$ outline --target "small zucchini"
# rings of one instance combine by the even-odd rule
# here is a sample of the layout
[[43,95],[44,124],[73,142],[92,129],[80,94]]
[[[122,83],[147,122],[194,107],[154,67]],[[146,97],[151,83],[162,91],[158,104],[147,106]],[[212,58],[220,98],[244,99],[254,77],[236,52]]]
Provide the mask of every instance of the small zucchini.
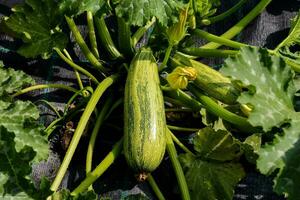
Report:
[[160,87],[158,68],[151,50],[148,48],[142,48],[137,53],[131,62],[125,87],[124,114],[124,152],[127,162],[132,169],[138,173],[138,179],[142,181],[146,179],[147,175],[158,167],[161,162],[165,152],[166,142],[166,126],[163,96]]
[[197,78],[193,82],[196,86],[210,96],[226,104],[236,104],[237,99],[240,94],[240,89],[237,84],[232,83],[230,79],[222,74],[218,71],[206,65],[196,61],[188,58],[180,54],[176,54],[172,60],[172,67],[182,66],[182,65],[195,68],[197,72]]

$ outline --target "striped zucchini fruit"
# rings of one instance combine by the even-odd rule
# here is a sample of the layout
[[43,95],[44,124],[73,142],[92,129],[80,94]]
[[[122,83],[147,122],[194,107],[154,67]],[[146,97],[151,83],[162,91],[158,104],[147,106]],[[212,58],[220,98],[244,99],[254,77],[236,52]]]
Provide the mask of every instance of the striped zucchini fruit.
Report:
[[153,56],[152,51],[148,48],[142,48],[136,54],[131,63],[127,77],[125,89],[124,112],[124,153],[129,166],[139,174],[138,179],[142,180],[146,178],[147,174],[157,168],[161,162],[164,155],[166,144],[166,136],[165,138],[166,126],[163,96],[160,87],[158,67]]

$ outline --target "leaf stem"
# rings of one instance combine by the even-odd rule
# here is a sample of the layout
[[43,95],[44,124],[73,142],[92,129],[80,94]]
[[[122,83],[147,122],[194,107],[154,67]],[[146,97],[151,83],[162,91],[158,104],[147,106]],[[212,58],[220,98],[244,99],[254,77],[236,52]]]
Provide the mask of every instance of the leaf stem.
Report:
[[191,128],[181,127],[168,125],[166,126],[171,130],[181,131],[188,132],[196,132],[200,130],[196,128]]
[[225,109],[212,99],[211,98],[200,93],[198,89],[194,86],[190,84],[188,87],[189,89],[197,98],[203,105],[208,111],[217,116],[239,127],[239,128],[248,132],[256,132],[257,130],[252,126],[250,124],[247,120],[247,118],[242,117]]
[[160,70],[158,71],[162,71],[166,67],[172,51],[173,45],[171,44],[169,44],[168,48],[166,50],[164,58],[162,63],[160,67]]
[[80,66],[76,64],[71,60],[66,57],[59,49],[55,48],[54,49],[60,57],[60,58],[66,62],[69,66],[85,75],[91,79],[95,84],[99,84],[99,81],[89,72]]
[[70,29],[73,34],[76,41],[81,49],[83,53],[87,59],[94,67],[102,72],[106,72],[106,70],[94,55],[90,50],[87,45],[82,36],[75,23],[73,19],[68,17],[69,16],[65,16],[65,18]]
[[122,138],[114,145],[112,149],[107,155],[101,162],[92,172],[88,173],[85,179],[81,182],[79,186],[74,189],[71,193],[72,196],[75,196],[83,192],[93,183],[107,170],[121,153],[123,145],[123,138]]
[[206,57],[204,58],[211,57],[217,57],[224,58],[235,55],[239,52],[237,50],[233,50],[209,49],[205,49],[197,47],[190,47],[188,48],[184,48],[182,51],[187,54],[190,55],[200,57]]
[[181,149],[187,153],[194,155],[196,155],[192,152],[182,143],[180,141],[171,131],[170,133],[171,135],[173,140]]
[[119,17],[117,18],[118,26],[118,40],[119,48],[123,55],[130,57],[132,57],[134,53],[133,48],[131,36],[130,25],[126,23],[124,19]]
[[207,20],[212,24],[223,20],[230,16],[241,8],[248,0],[241,0],[232,7],[226,11],[216,16],[211,17],[206,19]]
[[96,37],[94,24],[93,15],[91,11],[87,11],[86,15],[87,19],[87,24],[89,36],[90,43],[92,52],[97,59],[99,59],[99,54],[97,45],[97,41]]
[[[74,71],[76,78],[78,82],[79,88],[82,89],[83,89],[83,86],[81,78],[79,73],[75,68]],[[66,49],[63,50],[63,51],[66,56],[69,60],[73,61],[72,58]]]
[[53,191],[56,191],[61,183],[62,180],[65,174],[73,156],[78,144],[81,137],[89,120],[89,119],[95,108],[102,95],[106,90],[108,87],[112,85],[117,78],[116,74],[111,76],[106,78],[98,85],[98,86],[92,95],[80,119],[68,149],[62,163],[54,180],[52,184],[50,189]]
[[57,89],[62,89],[67,90],[71,92],[77,92],[77,90],[72,87],[66,85],[60,84],[39,84],[41,85],[36,85],[25,88],[13,94],[12,97],[16,97],[23,94],[36,90],[52,88]]
[[101,126],[110,108],[112,99],[110,97],[105,103],[103,106],[103,107],[97,118],[96,122],[94,123],[94,127],[91,134],[88,146],[88,149],[86,159],[86,173],[88,174],[92,169],[92,162],[95,145],[96,140]]
[[[261,0],[247,15],[231,28],[223,34],[220,37],[228,39],[231,39],[241,32],[244,28],[260,14],[272,0]],[[203,46],[202,47],[202,48],[211,49],[216,49],[223,45],[215,43],[213,42],[211,42]]]
[[166,135],[167,143],[167,145],[166,146],[168,154],[169,154],[176,176],[179,186],[181,194],[182,199],[185,200],[190,200],[190,196],[187,184],[183,170],[179,161],[178,158],[177,152],[172,139],[171,132],[167,127]]
[[135,47],[139,41],[152,25],[156,22],[156,18],[154,17],[150,20],[152,21],[147,22],[147,24],[145,26],[141,27],[136,31],[132,37],[132,41],[133,47]]
[[165,200],[165,198],[162,193],[155,180],[151,174],[149,174],[147,180],[149,184],[154,192],[158,200]]
[[55,113],[57,117],[61,117],[61,116],[58,110],[49,102],[43,99],[40,99],[34,102],[35,105],[36,103],[36,105],[40,103],[43,103],[44,104],[49,108]]
[[[225,38],[221,36],[217,36],[213,34],[207,32],[199,29],[194,30],[194,32],[196,35],[209,41],[224,45],[235,48],[239,48],[243,47],[248,46],[248,45],[238,42]],[[204,46],[202,46],[201,49],[209,49],[211,48],[207,48],[206,45]],[[216,48],[212,48],[210,49],[214,49]]]
[[112,60],[123,59],[123,57],[116,47],[110,35],[109,31],[105,22],[104,17],[98,18],[100,17],[95,17],[94,19],[98,35],[103,46],[109,54],[109,55]]

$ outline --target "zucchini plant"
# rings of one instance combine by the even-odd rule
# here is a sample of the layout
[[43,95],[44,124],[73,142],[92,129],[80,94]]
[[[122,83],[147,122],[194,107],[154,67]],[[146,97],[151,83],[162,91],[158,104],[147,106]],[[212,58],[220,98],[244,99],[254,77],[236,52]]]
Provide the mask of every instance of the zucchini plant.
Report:
[[[211,26],[230,17],[249,1],[245,0],[238,1],[222,14],[218,10],[224,1],[218,0],[126,0],[122,1],[84,0],[26,0],[4,13],[1,29],[18,40],[19,47],[15,52],[28,59],[59,60],[62,66],[73,69],[76,83],[68,85],[55,83],[47,84],[37,84],[26,74],[0,64],[0,197],[6,199],[98,199],[98,192],[103,198],[105,189],[97,192],[97,186],[115,168],[133,179],[134,184],[147,181],[157,199],[233,199],[235,187],[246,176],[250,168],[258,169],[261,174],[271,175],[274,180],[273,190],[279,195],[283,195],[290,200],[299,199],[299,127],[298,107],[294,100],[297,96],[297,74],[300,70],[299,53],[295,47],[299,44],[299,15],[292,19],[289,35],[274,49],[256,47],[232,40],[267,7],[271,0],[261,0],[235,25],[220,36],[205,31],[205,26]],[[45,127],[37,123],[39,113],[37,107],[28,100],[28,92],[51,89],[62,90],[68,95],[63,110],[42,98],[37,103],[43,103],[55,113],[55,118]],[[37,184],[30,177],[34,165],[42,160],[46,160],[49,153],[49,146],[46,142],[53,137],[62,137],[61,163],[54,176],[41,177]],[[62,188],[62,183],[68,171],[77,164],[85,167],[85,175],[72,183],[72,187]],[[200,59],[213,57],[223,61],[221,69],[217,70]],[[190,40],[196,37],[210,42],[202,46],[188,46]],[[85,35],[79,24],[87,27]],[[6,7],[0,4],[0,13]],[[80,50],[73,52],[75,46]],[[137,197],[130,194],[127,198]],[[38,70],[46,70],[41,66]]]

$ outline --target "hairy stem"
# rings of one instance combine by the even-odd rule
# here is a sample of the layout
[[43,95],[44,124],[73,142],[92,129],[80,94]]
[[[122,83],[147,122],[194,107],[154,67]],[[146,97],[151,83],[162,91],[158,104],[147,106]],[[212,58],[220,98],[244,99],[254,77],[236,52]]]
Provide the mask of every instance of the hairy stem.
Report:
[[121,153],[123,145],[123,138],[117,142],[113,147],[113,148],[102,161],[92,172],[88,173],[85,179],[81,182],[79,186],[74,189],[71,193],[72,196],[75,196],[85,191],[86,190],[108,169]]
[[82,51],[86,58],[94,67],[102,72],[106,72],[106,70],[94,55],[90,50],[87,45],[82,36],[75,23],[73,19],[66,16],[65,17],[65,18],[70,29],[73,34],[75,39]]
[[91,11],[87,11],[86,15],[87,19],[87,25],[88,29],[89,37],[91,48],[92,53],[93,53],[96,58],[99,59],[99,54],[97,45],[97,41],[96,37],[94,24],[93,15]]
[[206,57],[204,58],[211,57],[217,57],[224,58],[235,55],[239,52],[236,50],[229,50],[211,49],[206,49],[194,47],[188,47],[190,48],[185,48],[181,51],[186,54],[198,57]]
[[[258,16],[266,7],[272,0],[261,0],[248,14],[235,25],[223,34],[220,37],[228,39],[231,39],[241,32],[244,28]],[[215,43],[213,42],[211,42],[207,44],[201,47],[203,48],[212,49],[216,49],[223,45]]]
[[36,85],[25,88],[13,94],[12,97],[16,97],[23,94],[36,90],[44,89],[48,89],[52,88],[57,89],[62,89],[67,90],[71,92],[77,92],[77,90],[72,87],[66,85],[60,84],[43,84],[39,85]]
[[92,95],[79,121],[76,129],[68,149],[62,163],[54,180],[52,184],[50,189],[53,191],[56,191],[61,183],[62,180],[64,176],[71,161],[78,144],[87,124],[88,124],[89,119],[102,95],[106,90],[109,86],[111,86],[116,79],[118,77],[115,75],[111,75],[113,76],[108,77],[101,82],[98,86],[95,91]]
[[154,192],[158,200],[165,200],[165,198],[162,193],[153,177],[151,174],[149,174],[147,180],[149,184]]

